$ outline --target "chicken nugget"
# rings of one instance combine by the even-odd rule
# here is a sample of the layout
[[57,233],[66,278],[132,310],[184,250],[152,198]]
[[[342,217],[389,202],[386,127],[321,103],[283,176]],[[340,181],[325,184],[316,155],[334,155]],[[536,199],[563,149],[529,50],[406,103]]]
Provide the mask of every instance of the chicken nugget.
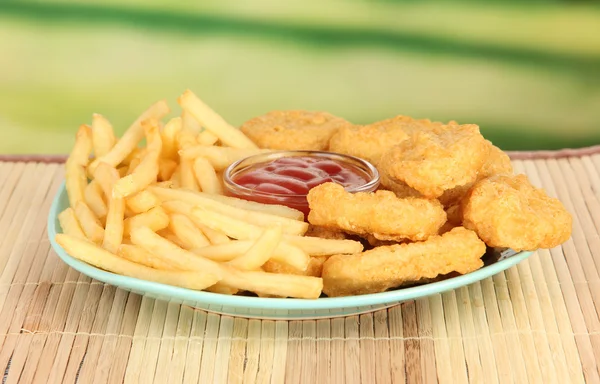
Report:
[[307,197],[310,209],[308,220],[311,224],[341,230],[360,235],[372,234],[376,238],[380,240],[391,240],[400,241],[405,239],[416,240],[423,240],[437,233],[439,229],[446,221],[446,214],[438,201],[418,198],[409,198],[403,199],[396,197],[394,193],[389,191],[378,191],[374,193],[361,192],[352,194],[346,191],[341,185],[334,183],[324,183],[310,190]]
[[439,197],[440,202],[446,207],[459,204],[462,199],[468,191],[476,182],[488,177],[500,174],[513,174],[513,168],[509,156],[499,148],[493,145],[490,141],[486,140],[486,143],[488,147],[488,153],[485,161],[481,169],[479,170],[476,181],[447,190]]
[[240,129],[246,135],[256,144],[262,148],[285,150],[326,150],[333,134],[343,127],[352,125],[345,120],[325,112],[295,111],[272,111],[262,116],[254,118],[244,123]]
[[454,272],[465,274],[481,268],[483,264],[481,257],[486,253],[486,246],[477,236],[474,232],[461,227],[457,227],[441,236],[433,236],[424,242],[420,242],[379,247],[361,253],[350,255],[335,255],[330,257],[323,266],[322,274],[323,280],[323,292],[331,297],[383,292],[391,288],[399,287]]
[[451,125],[438,125],[427,131],[421,130],[414,133],[406,140],[388,151],[382,158],[380,164],[381,170],[394,182],[403,183],[420,192],[426,198],[438,198],[447,190],[474,182],[488,155],[489,149],[486,141],[481,134],[477,125]]
[[527,250],[535,250],[539,248],[552,248],[564,242],[570,237],[572,228],[572,217],[559,200],[548,196],[544,191],[531,185],[525,175],[497,175],[482,180],[473,187],[464,198],[462,204],[463,225],[467,228],[474,230],[485,243],[491,247],[511,248],[516,251]]

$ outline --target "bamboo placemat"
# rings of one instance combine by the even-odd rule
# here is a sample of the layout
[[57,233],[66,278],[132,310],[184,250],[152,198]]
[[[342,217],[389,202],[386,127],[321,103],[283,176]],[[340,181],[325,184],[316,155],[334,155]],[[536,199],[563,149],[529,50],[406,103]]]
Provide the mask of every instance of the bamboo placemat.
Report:
[[600,147],[578,151],[512,154],[516,171],[527,174],[534,184],[545,188],[550,195],[559,197],[574,217],[573,238],[553,250],[543,250],[508,271],[472,285],[369,314],[318,321],[263,321],[219,316],[172,303],[142,297],[90,279],[64,265],[51,249],[44,228],[50,203],[64,175],[60,158],[32,158],[0,162],[0,370],[5,370],[4,383],[101,383],[105,382],[208,383],[426,383],[437,382],[460,383],[600,383]]

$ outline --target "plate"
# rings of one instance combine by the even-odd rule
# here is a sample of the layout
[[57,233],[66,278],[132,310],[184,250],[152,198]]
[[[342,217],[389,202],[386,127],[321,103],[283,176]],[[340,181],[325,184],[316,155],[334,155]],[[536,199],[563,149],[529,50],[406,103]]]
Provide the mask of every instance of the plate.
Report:
[[328,318],[361,314],[387,308],[403,302],[455,289],[484,279],[512,267],[530,256],[532,252],[514,252],[510,251],[502,253],[498,261],[491,262],[474,272],[432,283],[375,294],[334,298],[322,298],[314,300],[296,299],[265,298],[241,296],[233,296],[187,289],[138,279],[107,272],[80,261],[66,253],[55,241],[55,235],[62,232],[57,215],[69,205],[64,182],[54,199],[49,215],[47,226],[49,238],[53,248],[60,258],[72,268],[92,278],[141,295],[186,305],[207,311],[225,315],[249,318],[294,320]]

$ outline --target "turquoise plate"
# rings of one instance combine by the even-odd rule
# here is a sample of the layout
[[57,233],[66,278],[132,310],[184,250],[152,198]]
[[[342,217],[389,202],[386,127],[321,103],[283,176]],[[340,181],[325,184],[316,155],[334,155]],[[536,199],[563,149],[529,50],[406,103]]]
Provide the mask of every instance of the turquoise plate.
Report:
[[481,280],[508,269],[530,256],[533,252],[520,252],[486,266],[471,273],[428,284],[374,294],[334,298],[322,298],[314,300],[294,299],[264,298],[226,295],[187,289],[138,279],[115,274],[102,270],[78,260],[66,253],[55,241],[55,235],[62,231],[57,217],[60,212],[68,207],[68,198],[63,184],[55,197],[48,218],[48,235],[54,250],[65,263],[76,270],[92,278],[138,294],[191,306],[195,308],[226,315],[250,318],[275,319],[314,319],[353,315],[369,312],[393,306],[402,302],[458,288]]

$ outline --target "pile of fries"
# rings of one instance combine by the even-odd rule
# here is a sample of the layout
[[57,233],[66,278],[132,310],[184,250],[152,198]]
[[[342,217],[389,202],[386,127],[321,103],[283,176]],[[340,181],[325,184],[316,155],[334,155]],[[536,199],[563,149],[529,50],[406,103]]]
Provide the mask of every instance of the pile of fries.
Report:
[[[116,138],[111,124],[105,117],[94,113],[91,127],[83,124],[77,132],[75,144],[66,163],[66,188],[70,206],[58,215],[63,233],[56,235],[56,240],[68,254],[84,262],[113,273],[185,288],[227,294],[252,292],[262,297],[288,297],[314,299],[321,295],[323,284],[322,279],[309,273],[311,262],[333,254],[350,254],[363,251],[361,242],[304,236],[308,228],[301,212],[284,206],[262,204],[224,196],[221,173],[230,164],[242,158],[269,150],[261,149],[188,90],[177,99],[183,113],[164,124],[160,121],[171,112],[165,100],[159,101],[146,110],[126,131],[121,138]],[[271,264],[268,273],[264,266]],[[145,137],[146,146],[140,146]]]

